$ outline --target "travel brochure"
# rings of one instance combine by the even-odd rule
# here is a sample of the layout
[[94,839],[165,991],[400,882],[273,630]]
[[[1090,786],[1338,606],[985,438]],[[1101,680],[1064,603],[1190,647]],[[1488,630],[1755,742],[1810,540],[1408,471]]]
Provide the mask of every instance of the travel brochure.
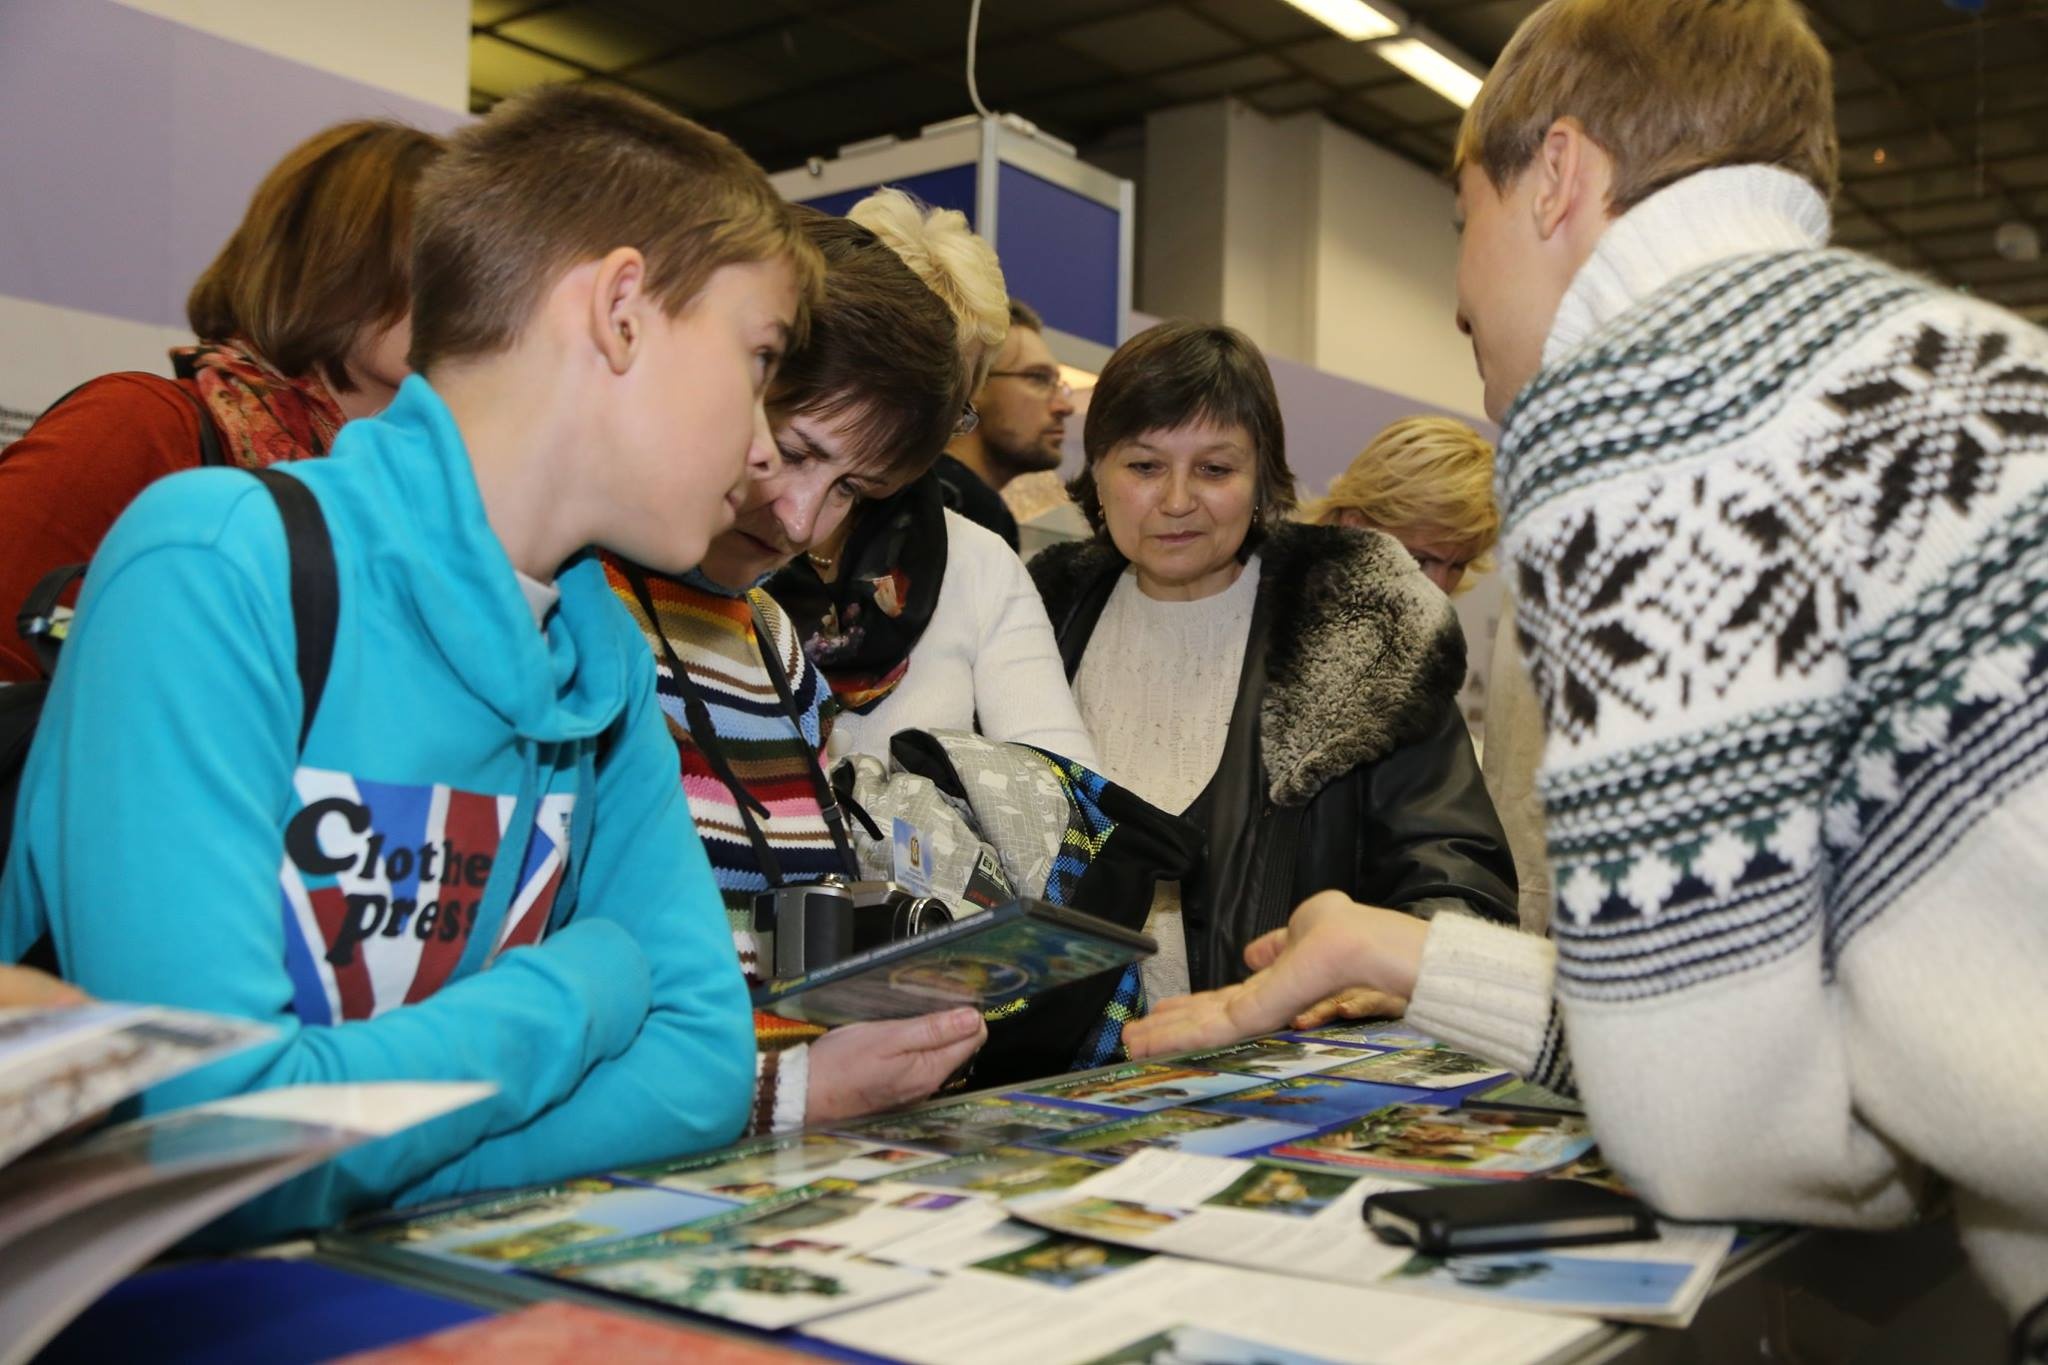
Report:
[[[0,1365],[24,1360],[111,1285],[164,1249],[242,1203],[356,1145],[396,1132],[487,1097],[494,1087],[482,1084],[387,1083],[280,1088],[101,1128],[75,1140],[52,1142],[0,1172]],[[188,1060],[237,1043],[246,1034],[230,1021],[219,1021],[171,1045]]]
[[8,1163],[47,1139],[87,1121],[150,1086],[219,1059],[271,1036],[272,1030],[246,1021],[151,1006],[96,1003],[72,1007],[44,1009],[0,1009],[0,1166]]
[[1723,1230],[1678,1230],[1656,1244],[1438,1262],[1377,1241],[1359,1212],[1370,1192],[1446,1182],[1564,1176],[1610,1180],[1582,1117],[1495,1067],[1395,1023],[1347,1023],[1160,1062],[1131,1064],[844,1124],[838,1130],[751,1140],[725,1151],[387,1216],[329,1238],[336,1252],[490,1280],[544,1298],[549,1284],[633,1299],[901,1360],[1059,1362],[1157,1361],[1541,1361],[1598,1330],[1594,1318],[1683,1322],[1704,1294],[1729,1244]]
[[1361,1205],[1372,1194],[1415,1187],[1377,1177],[1311,1171],[1259,1161],[1156,1151],[1145,1151],[1074,1186],[1008,1198],[1005,1205],[1019,1218],[1052,1230],[1141,1250],[1365,1286],[1373,1286],[1536,1310],[1573,1313],[1673,1326],[1689,1323],[1732,1243],[1733,1228],[1663,1224],[1657,1241],[1436,1259],[1379,1240],[1363,1229]]

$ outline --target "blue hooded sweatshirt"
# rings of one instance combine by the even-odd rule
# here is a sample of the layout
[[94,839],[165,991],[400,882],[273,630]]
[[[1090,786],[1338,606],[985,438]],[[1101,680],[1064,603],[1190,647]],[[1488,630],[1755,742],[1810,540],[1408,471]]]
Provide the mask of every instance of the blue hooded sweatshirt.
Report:
[[712,1147],[741,1133],[755,1076],[751,1013],[714,881],[676,779],[676,753],[654,701],[653,658],[592,556],[566,567],[543,635],[486,515],[458,427],[429,384],[413,377],[382,417],[348,424],[327,459],[288,467],[315,493],[332,532],[341,590],[333,668],[304,751],[286,549],[276,506],[257,481],[239,470],[193,470],[156,483],[121,517],[94,560],[29,761],[0,899],[0,952],[13,961],[47,928],[66,976],[97,997],[212,1010],[275,1024],[277,1039],[147,1092],[145,1113],[282,1085],[390,1080],[489,1080],[495,1097],[339,1158],[242,1210],[226,1235],[246,1238],[327,1223],[360,1208],[550,1179]]

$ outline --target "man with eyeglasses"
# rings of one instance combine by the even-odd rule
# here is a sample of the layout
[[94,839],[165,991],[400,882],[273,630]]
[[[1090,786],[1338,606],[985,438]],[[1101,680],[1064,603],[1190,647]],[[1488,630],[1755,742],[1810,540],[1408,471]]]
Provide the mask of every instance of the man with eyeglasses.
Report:
[[992,369],[972,402],[978,421],[962,423],[964,430],[954,438],[934,468],[950,508],[1001,536],[1014,551],[1019,547],[1019,527],[1000,491],[1019,475],[1057,469],[1061,461],[1066,418],[1074,412],[1072,394],[1043,336],[1043,320],[1028,304],[1013,298],[1010,302],[1010,331]]

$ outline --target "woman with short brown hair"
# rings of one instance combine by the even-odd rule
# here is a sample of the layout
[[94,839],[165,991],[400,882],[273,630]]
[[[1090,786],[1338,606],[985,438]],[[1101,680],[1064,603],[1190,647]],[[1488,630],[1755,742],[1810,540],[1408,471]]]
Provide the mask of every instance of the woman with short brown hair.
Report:
[[1087,464],[1072,491],[1098,533],[1092,541],[1047,547],[1029,566],[1049,611],[1084,722],[1097,738],[1104,774],[1159,807],[1194,820],[1207,834],[1206,862],[1194,878],[1160,885],[1148,924],[1162,950],[1144,965],[1145,996],[1152,1001],[1243,980],[1246,948],[1307,897],[1327,888],[1424,918],[1445,911],[1515,922],[1514,869],[1454,701],[1463,673],[1463,641],[1448,603],[1395,540],[1377,532],[1296,523],[1281,413],[1266,363],[1244,334],[1223,326],[1169,322],[1125,342],[1102,370],[1083,429]]
[[52,568],[89,559],[116,517],[149,483],[168,473],[212,461],[253,467],[324,454],[344,421],[382,410],[408,371],[412,203],[418,176],[442,149],[438,137],[394,122],[364,119],[331,127],[289,151],[258,187],[238,228],[193,287],[186,310],[199,344],[172,351],[173,379],[136,371],[104,375],[71,392],[0,457],[0,682],[41,677],[41,664],[11,623],[33,584]]

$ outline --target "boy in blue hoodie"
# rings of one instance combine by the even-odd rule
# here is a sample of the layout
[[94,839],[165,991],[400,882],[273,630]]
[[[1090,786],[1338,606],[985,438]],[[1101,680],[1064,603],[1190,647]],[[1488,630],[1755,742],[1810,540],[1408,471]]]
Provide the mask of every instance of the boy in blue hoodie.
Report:
[[676,781],[675,753],[653,701],[653,660],[587,547],[600,546],[667,574],[688,571],[731,520],[743,477],[773,458],[761,398],[817,287],[819,262],[759,169],[721,137],[640,100],[582,86],[511,100],[459,134],[420,192],[415,233],[412,376],[384,415],[347,426],[327,460],[291,466],[325,514],[338,571],[339,621],[329,677],[305,740],[286,547],[276,503],[246,472],[199,470],[157,483],[120,520],[95,559],[27,770],[0,901],[0,960],[50,933],[66,978],[97,997],[209,1009],[274,1023],[276,1040],[148,1093],[145,1111],[290,1084],[408,1079],[494,1081],[493,1098],[339,1159],[243,1211],[231,1234],[251,1237],[329,1222],[357,1208],[553,1178],[718,1145],[742,1131],[755,1074],[750,1012],[716,889]]

